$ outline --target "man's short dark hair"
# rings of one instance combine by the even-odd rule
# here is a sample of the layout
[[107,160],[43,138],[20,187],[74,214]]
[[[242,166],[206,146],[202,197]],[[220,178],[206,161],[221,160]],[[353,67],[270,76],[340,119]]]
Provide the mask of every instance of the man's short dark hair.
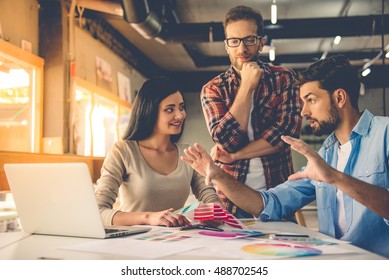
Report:
[[336,89],[343,88],[349,96],[351,105],[354,109],[358,110],[358,102],[360,86],[360,81],[358,76],[358,72],[350,63],[348,58],[343,55],[335,55],[318,61],[309,66],[306,70],[299,72],[295,84],[300,86],[308,82],[317,81],[319,82],[321,88],[327,91],[332,95]]
[[264,29],[264,25],[263,18],[259,10],[254,10],[253,8],[241,5],[232,8],[228,11],[225,17],[224,22],[224,30],[226,30],[227,25],[233,22],[235,22],[241,20],[246,20],[253,21],[257,26],[257,35],[262,36],[263,36]]

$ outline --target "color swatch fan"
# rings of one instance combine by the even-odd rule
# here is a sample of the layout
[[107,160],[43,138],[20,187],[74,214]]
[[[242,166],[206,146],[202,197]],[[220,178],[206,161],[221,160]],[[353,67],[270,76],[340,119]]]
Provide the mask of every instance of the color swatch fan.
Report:
[[237,228],[243,229],[246,227],[231,214],[227,211],[223,209],[220,205],[212,203],[208,203],[206,204],[200,204],[194,211],[194,220],[200,221],[213,220],[219,220],[223,221],[230,226]]
[[194,221],[194,210],[202,203],[200,202],[196,202],[192,204],[191,204],[177,210],[170,214],[173,215],[178,214],[185,215],[186,218],[192,221],[193,219]]

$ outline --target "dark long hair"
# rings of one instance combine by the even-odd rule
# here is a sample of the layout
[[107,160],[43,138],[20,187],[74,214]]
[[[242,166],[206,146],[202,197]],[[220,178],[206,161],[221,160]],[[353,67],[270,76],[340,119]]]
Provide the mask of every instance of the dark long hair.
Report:
[[[134,101],[130,121],[126,132],[123,139],[128,140],[143,140],[149,137],[153,132],[154,127],[155,127],[158,115],[159,105],[161,101],[170,95],[178,91],[183,96],[177,85],[169,79],[165,77],[154,77],[144,82]],[[175,135],[171,135],[171,141],[175,143],[179,140],[183,132],[184,125],[183,125],[180,133]]]

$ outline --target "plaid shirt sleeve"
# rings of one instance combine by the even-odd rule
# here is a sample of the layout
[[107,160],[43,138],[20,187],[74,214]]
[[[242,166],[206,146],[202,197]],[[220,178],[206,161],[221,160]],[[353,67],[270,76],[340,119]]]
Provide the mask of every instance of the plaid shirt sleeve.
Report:
[[287,149],[290,146],[281,140],[281,136],[286,135],[299,138],[301,129],[302,119],[300,115],[301,107],[302,104],[299,95],[298,87],[293,86],[294,80],[294,71],[283,71],[276,75],[276,83],[280,91],[279,97],[280,101],[277,107],[276,113],[277,111],[276,121],[269,126],[262,132],[260,137],[268,142],[279,151]]
[[221,145],[227,152],[234,152],[239,150],[248,144],[249,140],[246,132],[242,128],[234,117],[229,111],[229,107],[231,107],[233,101],[230,95],[229,97],[226,89],[218,85],[219,77],[217,77],[202,87],[201,98],[201,102],[208,129],[214,142]]

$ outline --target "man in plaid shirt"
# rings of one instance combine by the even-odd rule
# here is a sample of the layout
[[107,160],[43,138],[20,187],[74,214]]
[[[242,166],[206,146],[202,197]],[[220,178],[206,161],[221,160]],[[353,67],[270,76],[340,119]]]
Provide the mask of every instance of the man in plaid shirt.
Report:
[[[258,57],[263,48],[266,40],[263,36],[264,23],[260,13],[246,6],[238,6],[229,10],[225,18],[224,25],[226,39],[225,46],[232,65],[227,71],[214,78],[203,87],[201,94],[201,102],[205,118],[212,138],[216,145],[211,152],[212,157],[226,172],[255,190],[267,189],[284,182],[293,171],[290,147],[281,140],[281,134],[299,138],[302,119],[300,115],[301,103],[299,96],[298,87],[294,86],[295,73],[290,69],[261,62]],[[226,209],[239,218],[251,217],[251,215],[234,205],[222,192],[218,191]]]

